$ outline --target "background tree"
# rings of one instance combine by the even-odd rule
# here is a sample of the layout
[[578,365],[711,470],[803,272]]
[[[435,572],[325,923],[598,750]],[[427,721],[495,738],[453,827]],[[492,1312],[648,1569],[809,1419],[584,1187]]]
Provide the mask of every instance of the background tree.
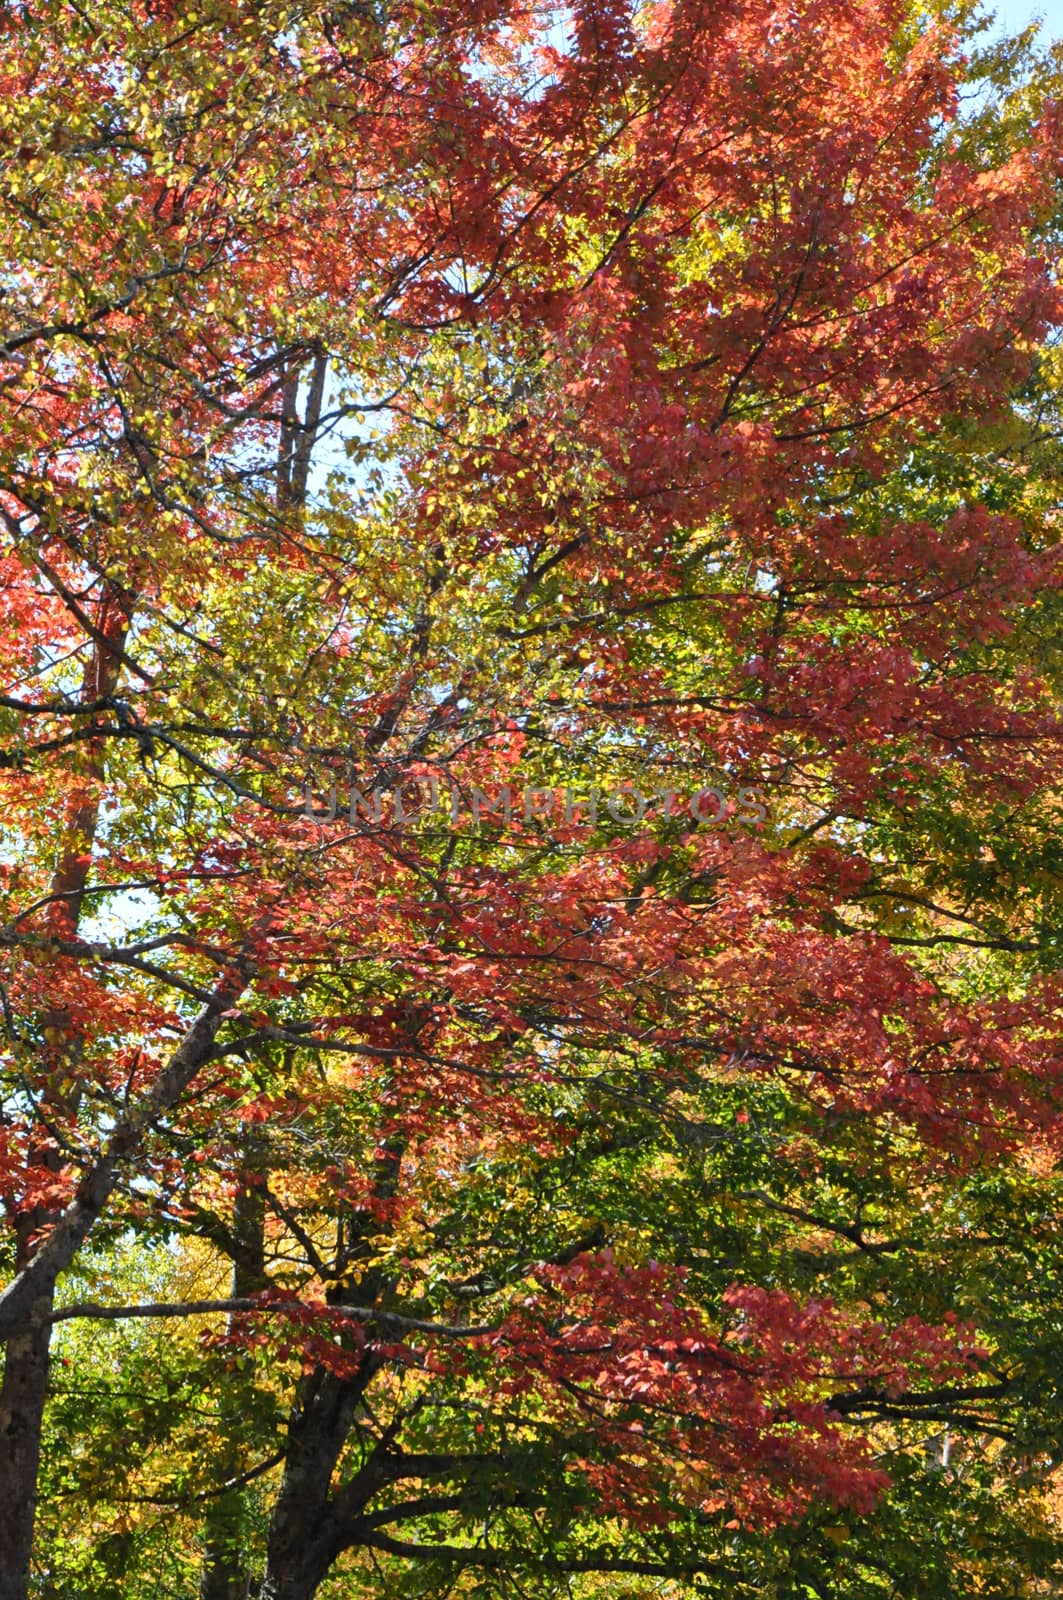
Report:
[[[1023,1584],[1055,1559],[1037,1524],[1006,1562],[952,1536],[1028,1522],[1057,1444],[1042,1381],[1054,1358],[1050,1164],[1058,1111],[1056,534],[1050,511],[1056,291],[1047,262],[1059,177],[1057,113],[997,63],[968,71],[947,18],[825,0],[792,17],[763,4],[579,5],[565,18],[519,8],[206,6],[75,12],[57,0],[5,20],[5,298],[6,762],[4,1187],[12,1234],[0,1448],[0,1596],[26,1594],[52,1327],[90,1373],[91,1431],[140,1453],[132,1492],[62,1441],[81,1388],[58,1395],[47,1482],[62,1489],[34,1581],[150,1593],[152,1563],[186,1585],[203,1537],[203,1591],[301,1600],[332,1580],[421,1589],[614,1575],[803,1594]],[[142,1332],[105,1382],[80,1319],[122,1320],[130,1305],[80,1286],[110,1261],[157,1319],[217,1312],[212,1352]],[[707,785],[760,788],[771,816],[695,826],[686,802]],[[658,790],[641,828],[545,796]],[[120,1507],[118,1527],[52,1536],[69,1494]],[[538,800],[475,830],[459,814],[506,782]],[[189,1295],[188,1262],[210,1275],[226,1257],[256,1295]],[[958,123],[961,90],[1002,78],[997,113]],[[416,807],[429,781],[458,798],[458,823]]]

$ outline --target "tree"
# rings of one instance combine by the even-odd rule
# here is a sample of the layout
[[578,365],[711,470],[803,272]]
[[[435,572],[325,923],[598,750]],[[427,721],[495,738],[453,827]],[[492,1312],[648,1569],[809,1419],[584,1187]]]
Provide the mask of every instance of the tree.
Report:
[[[1044,251],[1058,195],[1058,116],[1049,103],[992,126],[956,122],[966,69],[955,30],[894,3],[821,0],[793,15],[759,3],[575,6],[566,19],[509,5],[94,7],[47,0],[5,18],[5,439],[0,465],[10,677],[2,698],[9,863],[4,869],[5,1197],[12,1233],[0,1437],[0,1597],[27,1594],[52,1328],[80,1318],[122,1319],[130,1306],[56,1298],[63,1275],[147,1242],[197,1239],[233,1262],[236,1291],[139,1308],[158,1319],[217,1311],[231,1388],[290,1401],[217,1411],[203,1592],[308,1600],[338,1561],[379,1560],[424,1582],[619,1573],[820,1591],[854,1524],[866,1576],[895,1501],[870,1439],[890,1435],[900,1493],[929,1527],[924,1445],[942,1433],[1011,1439],[1017,1409],[1051,1350],[1012,1213],[1031,1156],[1055,1135],[1060,1083],[1055,818],[1059,736],[1055,533],[1024,463],[997,460],[1055,382],[1042,348],[1061,307]],[[1005,1259],[935,1293],[913,1283],[936,1204],[959,1219],[933,1255],[951,1274],[974,1216],[1009,1211]],[[185,1380],[141,1438],[189,1441]],[[960,1504],[993,1503],[994,1464],[973,1446]],[[778,1528],[798,1523],[809,1551],[783,1578]],[[263,1549],[239,1497],[252,1481],[270,1504]],[[1009,1317],[990,1318],[985,1273],[1009,1285]]]

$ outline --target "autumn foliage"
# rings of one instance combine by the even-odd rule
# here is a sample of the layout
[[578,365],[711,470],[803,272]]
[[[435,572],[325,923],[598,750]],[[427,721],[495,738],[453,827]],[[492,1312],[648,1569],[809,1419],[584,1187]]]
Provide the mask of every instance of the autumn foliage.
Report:
[[741,1597],[1032,1595],[1059,1567],[1051,1479],[1060,1455],[1056,1156],[1063,1108],[1061,949],[1058,231],[1063,135],[1053,52],[983,44],[968,0],[517,4],[18,1],[1,16],[0,703],[3,1252],[0,1597],[192,1595],[218,1600],[576,1588],[629,1595],[685,1586]]

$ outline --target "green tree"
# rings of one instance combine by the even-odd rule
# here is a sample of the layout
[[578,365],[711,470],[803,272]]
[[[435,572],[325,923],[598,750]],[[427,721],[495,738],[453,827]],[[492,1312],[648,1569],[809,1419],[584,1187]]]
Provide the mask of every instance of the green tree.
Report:
[[1059,113],[1027,47],[964,58],[971,9],[821,0],[794,15],[757,3],[577,4],[563,17],[509,5],[70,4],[47,0],[5,18],[3,436],[2,927],[6,1349],[0,1427],[0,1600],[42,1593],[308,1600],[317,1592],[699,1585],[736,1596],[1030,1594],[1058,1563],[1046,1489],[1058,1457],[1054,1152],[1060,1104],[1057,401]]

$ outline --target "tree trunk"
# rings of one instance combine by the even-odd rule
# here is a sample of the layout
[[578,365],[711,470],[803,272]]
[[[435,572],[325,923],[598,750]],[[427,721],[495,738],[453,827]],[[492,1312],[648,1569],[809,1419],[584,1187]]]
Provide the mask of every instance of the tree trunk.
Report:
[[[200,1600],[249,1600],[253,1578],[253,1570],[246,1487],[233,1487],[209,1503],[203,1526],[204,1556],[200,1585]],[[261,1188],[252,1181],[240,1184],[234,1200],[232,1224],[233,1268],[230,1287],[233,1298],[243,1298],[259,1291],[266,1285],[264,1238],[265,1208]],[[247,1467],[240,1447],[242,1396],[240,1384],[224,1387],[219,1408],[219,1431],[227,1446],[219,1465],[223,1481],[237,1478]],[[249,1177],[253,1179],[257,1153],[249,1145],[244,1154]],[[229,1318],[230,1330],[235,1319]]]
[[302,1379],[289,1423],[287,1456],[282,1484],[272,1515],[266,1567],[259,1600],[311,1600],[341,1546],[333,1534],[329,1491],[334,1470],[344,1446],[359,1402],[379,1364],[371,1355],[364,1356],[362,1372],[353,1380],[341,1379],[319,1368]]
[[43,1416],[48,1383],[51,1328],[50,1318],[54,1295],[54,1280],[34,1302],[29,1326],[8,1341],[0,1400],[0,1545],[0,1600],[24,1600],[28,1593],[35,1520]]
[[276,498],[278,509],[292,508],[301,510],[306,500],[311,461],[320,421],[327,370],[327,355],[319,347],[314,354],[304,417],[300,419],[297,408],[301,371],[300,361],[293,362],[286,376],[281,395],[282,414],[277,475]]
[[[36,1285],[26,1325],[6,1341],[0,1407],[0,1600],[26,1600],[37,1502],[43,1418],[48,1386],[54,1295],[58,1272],[47,1272]],[[75,802],[66,818],[50,887],[49,920],[54,931],[68,937],[78,928],[98,821],[98,802]],[[107,588],[99,600],[97,637],[82,677],[81,698],[87,705],[109,697],[117,688],[131,615],[129,595]],[[76,1053],[67,1012],[50,1009],[42,1018],[45,1047],[41,1109],[45,1125],[51,1110],[61,1119],[77,1111]],[[36,1204],[15,1217],[18,1274],[33,1260],[41,1230],[50,1228],[61,1216],[57,1208]],[[55,1175],[62,1160],[45,1128],[34,1139],[28,1158],[31,1169]],[[95,740],[88,745],[88,777],[102,777],[102,754]]]
[[[310,1600],[335,1559],[346,1547],[350,1517],[364,1506],[387,1480],[385,1466],[387,1434],[339,1498],[330,1494],[332,1480],[362,1399],[384,1361],[372,1350],[364,1350],[356,1377],[341,1378],[319,1367],[302,1379],[290,1414],[284,1475],[271,1520],[266,1569],[259,1600]],[[383,1152],[374,1163],[374,1193],[379,1200],[396,1194],[404,1145],[395,1138],[384,1140]],[[366,1303],[375,1303],[387,1288],[382,1271],[373,1266],[351,1284],[340,1282],[327,1296],[342,1303],[359,1293]],[[347,1247],[339,1242],[337,1268],[364,1261],[370,1230],[366,1217],[351,1218]]]

